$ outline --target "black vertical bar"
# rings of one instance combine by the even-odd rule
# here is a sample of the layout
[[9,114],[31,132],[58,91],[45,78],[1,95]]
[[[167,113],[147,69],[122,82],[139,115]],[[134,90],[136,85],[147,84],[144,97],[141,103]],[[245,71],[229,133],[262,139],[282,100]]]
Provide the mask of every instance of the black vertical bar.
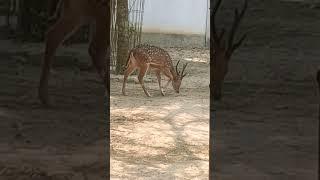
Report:
[[[318,116],[318,140],[320,137],[320,68],[317,72],[316,79],[317,79],[318,89],[319,90],[318,95],[319,102],[318,107],[319,105]],[[319,142],[318,144],[318,180],[320,176],[320,151]]]
[[213,98],[213,83],[212,72],[214,64],[213,63],[214,54],[213,49],[213,37],[212,32],[213,26],[212,28],[213,22],[213,14],[212,9],[213,11],[213,6],[214,0],[210,0],[210,86],[210,113],[209,132],[209,180],[213,180],[214,168],[214,161],[215,157],[214,150],[214,130],[215,112]]
[[112,28],[111,27],[112,9],[111,4],[111,0],[105,2],[107,2],[107,17],[106,24],[108,33],[106,39],[107,48],[106,55],[106,76],[105,74],[106,91],[104,101],[106,102],[104,103],[105,109],[105,116],[106,124],[105,128],[106,136],[106,143],[105,147],[106,153],[106,179],[109,180],[110,178],[110,129],[110,62],[112,59],[111,55],[112,50],[111,43],[111,32]]

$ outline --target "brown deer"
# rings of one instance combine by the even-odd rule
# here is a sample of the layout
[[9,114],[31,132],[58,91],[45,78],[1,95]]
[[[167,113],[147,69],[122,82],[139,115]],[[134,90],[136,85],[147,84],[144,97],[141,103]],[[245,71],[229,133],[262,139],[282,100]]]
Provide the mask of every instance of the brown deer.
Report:
[[42,68],[40,82],[38,90],[39,99],[43,104],[47,105],[49,104],[48,87],[48,82],[50,71],[50,67],[55,53],[57,49],[62,43],[64,40],[70,36],[83,25],[90,24],[90,29],[92,33],[90,39],[89,51],[92,61],[105,85],[107,94],[109,94],[109,81],[107,81],[109,74],[109,68],[106,68],[110,60],[110,29],[111,17],[110,0],[60,0],[61,8],[56,8],[57,10],[61,10],[60,16],[55,24],[48,29],[46,36],[44,58],[42,64]]
[[211,64],[213,73],[211,73],[211,79],[213,79],[213,82],[211,90],[213,90],[213,98],[216,100],[220,100],[222,96],[222,87],[224,79],[228,71],[228,64],[234,51],[239,48],[242,43],[246,37],[245,33],[238,41],[234,43],[235,34],[244,15],[247,8],[247,0],[244,1],[243,9],[239,13],[238,9],[235,9],[234,14],[234,20],[229,32],[229,35],[226,43],[224,36],[226,30],[224,28],[218,33],[215,23],[215,17],[218,10],[221,4],[222,0],[217,0],[217,2],[213,7],[211,11],[212,15],[211,16],[211,29],[210,27],[211,35],[211,40],[210,45],[213,49],[212,53],[213,58],[213,62]]
[[161,84],[161,74],[162,72],[166,77],[170,78],[164,88],[166,88],[171,81],[174,89],[176,93],[178,93],[181,85],[182,79],[187,75],[183,73],[188,64],[183,65],[182,72],[178,71],[178,66],[180,61],[179,60],[174,68],[170,55],[163,49],[155,46],[145,44],[141,44],[132,49],[129,53],[125,72],[124,73],[124,77],[122,91],[123,95],[127,95],[125,91],[126,82],[128,77],[133,71],[137,69],[139,70],[138,79],[145,93],[148,97],[152,97],[149,93],[145,88],[143,79],[145,75],[149,68],[154,70],[156,74],[159,85],[160,91],[164,97],[165,93]]

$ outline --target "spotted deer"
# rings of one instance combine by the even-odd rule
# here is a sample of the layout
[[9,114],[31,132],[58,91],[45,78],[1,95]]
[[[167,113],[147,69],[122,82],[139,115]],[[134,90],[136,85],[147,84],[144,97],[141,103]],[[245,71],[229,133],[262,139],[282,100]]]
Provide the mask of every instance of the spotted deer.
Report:
[[178,93],[181,85],[182,79],[187,75],[184,72],[188,64],[189,63],[183,64],[182,72],[178,71],[178,67],[180,60],[179,60],[174,68],[172,60],[169,54],[164,49],[154,46],[145,44],[141,44],[132,49],[129,54],[126,66],[126,70],[124,72],[124,78],[123,82],[122,93],[126,96],[125,88],[127,79],[130,74],[137,69],[139,70],[138,79],[145,93],[148,97],[152,97],[149,93],[145,88],[143,79],[145,75],[149,68],[153,70],[156,74],[159,85],[160,91],[163,96],[165,95],[164,89],[161,85],[161,72],[169,79],[164,88],[168,88],[167,87],[171,81],[173,88],[177,94]]
[[234,19],[231,27],[227,37],[224,36],[227,29],[223,28],[218,32],[215,21],[215,17],[221,4],[222,0],[217,0],[216,3],[211,5],[212,6],[211,11],[212,15],[210,21],[210,26],[211,24],[210,31],[211,31],[210,35],[212,38],[210,42],[210,46],[213,58],[213,63],[210,64],[210,68],[214,72],[210,74],[212,81],[213,81],[211,90],[213,95],[214,100],[220,100],[222,96],[222,87],[225,77],[228,72],[228,65],[230,61],[232,55],[236,49],[240,47],[247,35],[246,33],[235,42],[234,41],[236,32],[243,17],[246,11],[248,2],[247,0],[244,0],[244,5],[240,12],[235,8],[234,15]]
[[94,65],[103,81],[106,88],[107,95],[109,95],[109,78],[109,68],[105,68],[110,61],[110,39],[111,17],[111,8],[110,4],[111,0],[51,0],[52,5],[57,3],[56,10],[61,11],[57,20],[48,30],[46,34],[45,47],[39,86],[38,89],[38,95],[40,100],[45,106],[50,104],[48,92],[48,83],[51,65],[57,49],[63,42],[66,39],[82,26],[88,24],[90,25],[90,40],[88,52]]

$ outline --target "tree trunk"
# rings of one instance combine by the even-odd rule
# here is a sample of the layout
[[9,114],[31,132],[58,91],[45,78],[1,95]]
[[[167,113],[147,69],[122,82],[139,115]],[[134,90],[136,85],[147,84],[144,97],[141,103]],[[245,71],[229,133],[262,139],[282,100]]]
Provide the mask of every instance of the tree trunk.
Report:
[[128,0],[118,0],[117,3],[116,25],[117,27],[118,32],[117,51],[116,73],[117,74],[123,74],[125,64],[126,64],[128,53],[129,48],[128,29]]

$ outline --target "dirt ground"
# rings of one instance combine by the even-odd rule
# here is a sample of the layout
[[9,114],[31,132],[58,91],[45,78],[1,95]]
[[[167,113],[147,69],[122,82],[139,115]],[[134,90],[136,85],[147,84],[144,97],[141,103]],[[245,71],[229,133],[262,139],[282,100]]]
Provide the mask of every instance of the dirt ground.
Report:
[[[318,98],[314,79],[316,70],[320,65],[319,57],[320,23],[316,23],[320,17],[320,9],[312,9],[304,4],[283,2],[274,0],[251,0],[248,12],[240,29],[249,29],[249,38],[241,49],[234,54],[225,84],[223,101],[215,103],[217,110],[215,132],[216,179],[227,180],[257,179],[274,180],[316,179],[318,166]],[[54,105],[49,110],[40,106],[36,94],[42,48],[42,44],[22,44],[7,40],[0,40],[0,58],[0,179],[28,180],[33,179],[55,179],[93,180],[105,179],[104,138],[105,123],[103,109],[103,87],[94,71],[80,70],[88,66],[89,59],[85,45],[73,45],[58,52],[49,86]],[[153,97],[147,99],[139,84],[135,83],[134,75],[127,85],[128,97],[121,96],[122,76],[111,75],[111,179],[208,179],[208,155],[209,79],[208,50],[197,48],[166,48],[175,61],[181,59],[183,63],[189,62],[188,69],[189,75],[184,79],[180,94],[175,94],[169,85],[165,98],[161,96],[153,74],[146,78],[146,84]],[[225,8],[221,14],[221,24],[230,23],[233,7],[240,5],[241,1],[229,0],[223,4]]]

